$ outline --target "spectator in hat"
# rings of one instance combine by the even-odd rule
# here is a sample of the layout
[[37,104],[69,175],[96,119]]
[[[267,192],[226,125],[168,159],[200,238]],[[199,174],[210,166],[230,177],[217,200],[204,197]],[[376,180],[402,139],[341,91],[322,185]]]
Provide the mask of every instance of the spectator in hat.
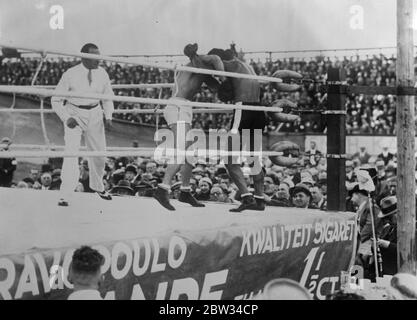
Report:
[[213,184],[211,179],[206,177],[204,177],[199,180],[199,190],[196,195],[195,198],[200,201],[209,201],[210,199],[210,194],[211,188]]
[[52,174],[53,170],[52,166],[48,163],[47,164],[43,164],[41,167],[41,173],[47,172],[51,174]]
[[325,197],[322,193],[321,189],[317,186],[313,186],[309,188],[312,196],[312,204],[319,209],[325,211],[327,208],[327,201]]
[[312,196],[308,186],[304,184],[300,183],[299,183],[290,191],[291,195],[293,206],[299,208],[316,208],[311,205],[311,202]]
[[[90,185],[89,180],[90,182],[89,171],[88,160],[82,160],[80,167],[80,171],[79,169],[80,175],[79,181],[83,186],[84,192],[92,193],[96,192],[90,188]],[[58,205],[65,206],[68,204],[64,198],[62,198],[59,203],[61,203]]]
[[52,178],[51,173],[47,172],[43,172],[41,176],[41,190],[50,190],[52,181]]
[[126,166],[124,173],[124,180],[126,180],[133,185],[135,184],[135,181],[137,177],[137,168],[132,164],[130,164]]
[[[17,166],[17,162],[15,158],[0,158],[0,187],[11,187],[11,184],[13,180],[14,174],[16,170]],[[3,151],[8,151],[9,147],[12,143],[11,139],[6,137],[4,137],[0,142],[0,152]]]
[[356,176],[355,178],[354,170],[353,161],[349,160],[347,160],[345,165],[346,177],[346,181],[351,183],[356,181]]
[[29,177],[34,181],[34,183],[40,180],[40,173],[38,169],[32,169],[31,168],[30,173]]
[[154,186],[150,183],[145,181],[140,181],[139,183],[134,186],[136,196],[151,197],[153,197],[154,190]]
[[114,195],[125,196],[133,196],[134,194],[134,190],[132,189],[130,184],[129,181],[125,180],[120,180],[117,185],[113,187],[110,191],[110,194]]
[[158,176],[157,171],[157,167],[158,167],[157,163],[153,161],[148,161],[150,162],[146,163],[146,170],[144,174],[142,174],[142,180],[148,182],[155,181],[158,183],[160,183],[162,181],[160,177]]
[[397,187],[397,177],[393,176],[395,177],[391,177],[385,181],[383,187],[378,194],[375,199],[378,204],[379,204],[382,199],[389,196],[394,196],[396,195]]
[[208,170],[207,169],[207,165],[206,161],[205,161],[202,159],[198,159],[195,167],[197,168],[201,168],[204,171]]
[[103,265],[105,260],[103,255],[101,255],[98,251],[87,246],[83,246],[74,252],[71,263],[70,263],[68,280],[74,285],[73,292],[68,296],[67,300],[102,300],[99,290],[100,286],[104,279],[101,268]]
[[355,153],[353,156],[355,158],[357,157],[360,161],[361,164],[367,164],[371,155],[366,151],[366,147],[365,146],[361,146],[360,149],[360,151]]
[[29,189],[33,188],[33,186],[35,182],[31,177],[27,177],[21,180],[26,183]]
[[291,206],[290,197],[290,191],[289,193],[290,188],[289,184],[284,181],[278,186],[278,188],[275,194],[271,199],[272,200],[268,203],[267,201],[267,205],[274,206],[285,207],[289,207]]
[[379,159],[383,160],[385,166],[394,158],[394,154],[390,153],[388,149],[390,147],[387,145],[383,145],[382,150],[382,151],[378,156]]
[[382,229],[379,237],[377,241],[382,256],[383,270],[384,274],[393,275],[397,273],[397,198],[394,196],[389,196],[382,199],[380,203],[381,211],[378,216],[382,221]]
[[[54,158],[48,158],[48,164],[51,166],[52,170],[58,168],[62,168],[63,164],[63,160],[65,160],[61,157],[56,157]],[[56,151],[56,148],[51,148],[51,151]]]
[[308,186],[310,188],[314,186],[315,185],[315,181],[312,179],[311,175],[308,175],[302,178],[300,183],[301,183]]
[[216,185],[212,187],[210,193],[210,201],[220,202],[225,203],[233,203],[233,201],[229,198],[227,194],[225,194],[223,190],[219,185]]
[[59,190],[62,182],[61,179],[61,169],[57,168],[58,169],[54,169],[51,176],[52,178],[51,187],[50,185],[50,190]]

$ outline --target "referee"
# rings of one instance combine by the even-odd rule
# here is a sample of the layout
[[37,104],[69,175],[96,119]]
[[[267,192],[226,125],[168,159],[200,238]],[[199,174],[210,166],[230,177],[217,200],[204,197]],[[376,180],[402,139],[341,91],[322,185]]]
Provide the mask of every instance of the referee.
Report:
[[[88,151],[106,151],[105,127],[110,130],[112,126],[112,114],[114,110],[113,101],[109,100],[74,98],[52,97],[51,102],[53,109],[63,122],[64,128],[65,151],[74,153],[79,150],[82,134],[84,137],[86,145]],[[110,79],[106,71],[102,68],[98,66],[98,60],[82,59],[81,63],[67,70],[62,76],[56,88],[57,91],[72,91],[81,93],[113,95]],[[62,181],[61,192],[63,197],[59,200],[58,205],[63,206],[68,206],[68,198],[74,191],[78,182],[80,173],[77,158],[64,158],[61,176]],[[93,190],[102,198],[106,200],[112,200],[111,196],[105,191],[103,183],[103,178],[105,171],[105,157],[92,157],[88,159],[89,173],[89,186]],[[81,48],[81,53],[100,54],[98,47],[94,44],[88,43]]]

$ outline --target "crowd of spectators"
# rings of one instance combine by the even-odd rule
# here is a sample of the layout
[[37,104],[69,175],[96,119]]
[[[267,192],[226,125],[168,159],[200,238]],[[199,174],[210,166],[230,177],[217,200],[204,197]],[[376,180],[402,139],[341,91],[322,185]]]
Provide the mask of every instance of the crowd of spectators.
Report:
[[[268,105],[281,98],[285,97],[297,102],[300,109],[306,109],[310,110],[321,109],[325,108],[325,97],[318,89],[318,84],[325,80],[328,67],[340,67],[345,70],[348,82],[352,84],[375,86],[395,86],[395,58],[380,54],[365,58],[357,56],[331,59],[327,57],[319,56],[311,59],[289,58],[273,60],[247,59],[257,74],[271,76],[276,70],[287,69],[296,71],[312,81],[305,81],[300,92],[290,93],[278,92],[272,84],[264,84],[262,88],[262,103]],[[347,113],[347,134],[395,134],[395,119],[396,97],[377,95],[373,96],[355,95],[349,95],[346,101]],[[103,65],[114,84],[167,83],[172,83],[174,79],[173,71],[140,66],[130,66],[111,63],[104,63]],[[30,85],[40,60],[23,57],[19,59],[3,59],[0,66],[0,84],[15,85]],[[326,126],[324,118],[320,114],[308,113],[302,113],[300,123],[281,125],[271,120],[266,128],[268,132],[280,131],[285,132],[323,132]],[[36,85],[56,85],[64,71],[75,64],[76,60],[59,58],[52,60],[48,60],[43,64],[36,81]],[[225,114],[194,114],[193,124],[195,128],[212,129],[228,128],[232,116]],[[166,99],[171,96],[171,88],[159,89],[148,88],[132,90],[115,90],[115,94]],[[131,122],[156,125],[156,115],[132,114],[116,114],[115,118]],[[217,102],[217,96],[204,86],[195,96],[195,100],[201,102]],[[120,109],[153,109],[155,105],[116,103],[116,107]],[[159,126],[164,124],[163,117],[159,117]]]
[[[266,170],[264,185],[265,198],[268,206],[311,208],[326,210],[327,200],[327,166],[325,156],[318,150],[315,142],[311,141],[310,146],[300,162],[290,167],[281,167],[273,164],[268,158],[264,158],[263,164]],[[103,178],[106,190],[114,195],[127,196],[145,196],[152,197],[157,184],[161,182],[167,166],[167,159],[157,160],[145,157],[126,157],[116,158],[108,157],[106,163],[106,173]],[[236,187],[231,180],[223,163],[217,159],[200,158],[196,160],[191,181],[192,191],[198,200],[228,203],[238,203],[240,195]],[[364,165],[368,165],[376,168],[378,173],[378,199],[389,194],[395,194],[396,157],[384,148],[379,156],[371,156],[363,149],[354,154],[346,163],[346,178],[347,188],[356,181],[354,170]],[[62,163],[62,159],[50,158],[48,162],[26,173],[26,177],[20,181],[14,181],[13,174],[0,179],[3,186],[21,188],[29,188],[47,190],[59,190],[61,182],[60,178]],[[79,182],[76,191],[83,192],[93,192],[89,187],[89,169],[87,159],[80,158],[79,164],[80,168]],[[250,167],[247,161],[242,161],[242,168],[249,190],[253,190],[253,182],[250,175]],[[181,178],[179,172],[172,181],[172,198],[178,198]],[[15,159],[10,159],[7,164],[14,162],[13,171],[17,169]],[[352,211],[357,210],[348,200],[348,207]]]

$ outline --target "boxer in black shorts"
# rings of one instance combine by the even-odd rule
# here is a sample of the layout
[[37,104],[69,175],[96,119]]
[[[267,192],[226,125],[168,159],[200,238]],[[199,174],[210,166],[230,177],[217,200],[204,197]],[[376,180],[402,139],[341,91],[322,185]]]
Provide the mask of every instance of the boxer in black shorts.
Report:
[[[263,211],[265,207],[263,184],[264,176],[263,169],[252,176],[254,182],[255,192],[255,197],[248,190],[240,164],[232,161],[230,157],[226,164],[226,167],[232,180],[236,185],[241,193],[242,203],[238,208],[231,209],[230,212],[240,212],[244,210],[256,210]],[[223,82],[218,91],[219,98],[224,101],[232,101],[237,104],[250,105],[260,105],[260,83],[256,80],[237,78],[229,78]],[[242,110],[236,109],[233,118],[232,133],[242,133],[242,129],[251,129],[251,141],[253,137],[253,129],[264,129],[266,122],[266,118],[264,112]],[[230,50],[213,49],[207,54],[212,55],[218,55],[222,60],[224,65],[225,71],[246,74],[251,74],[256,75],[251,66],[236,58]],[[249,149],[253,151],[253,140]],[[229,144],[229,151],[237,151],[231,150]]]
[[[248,190],[240,164],[232,162],[229,157],[226,166],[231,178],[238,188],[241,194],[242,202],[238,208],[231,209],[230,212],[240,212],[244,210],[254,210],[263,211],[265,208],[264,191],[264,180],[265,170],[255,170],[252,175],[255,190],[253,195]],[[261,88],[259,80],[255,80],[240,78],[227,78],[218,89],[218,98],[224,102],[231,102],[244,105],[261,106]],[[243,110],[236,109],[233,118],[231,132],[235,133],[239,132],[242,137],[242,132],[245,128],[250,130],[250,151],[261,151],[262,145],[258,146],[254,146],[255,134],[255,129],[261,134],[264,129],[267,122],[266,112]],[[218,55],[223,61],[225,71],[230,72],[257,75],[251,66],[237,58],[231,50],[218,49],[214,48],[207,54],[212,55]],[[299,89],[299,85],[290,85],[285,84],[276,87],[285,91],[295,91]],[[290,77],[301,78],[302,76],[294,72]],[[282,73],[277,73],[273,75],[278,77]],[[229,143],[229,151],[236,151],[231,149]]]

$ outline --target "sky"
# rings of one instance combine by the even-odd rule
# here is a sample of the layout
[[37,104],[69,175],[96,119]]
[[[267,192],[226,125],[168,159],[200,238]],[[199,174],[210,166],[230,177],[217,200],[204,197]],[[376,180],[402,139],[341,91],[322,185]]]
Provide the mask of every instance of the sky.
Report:
[[[396,0],[390,0],[141,0],[0,0],[0,42],[22,44],[26,46],[78,51],[85,42],[95,42],[103,54],[172,54],[181,53],[185,44],[197,42],[202,53],[214,47],[227,47],[232,41],[245,51],[329,49],[375,47],[396,46]],[[60,5],[63,10],[63,29],[52,29],[49,24],[52,17],[50,10],[53,5]],[[417,14],[417,0],[415,0],[415,10]]]

